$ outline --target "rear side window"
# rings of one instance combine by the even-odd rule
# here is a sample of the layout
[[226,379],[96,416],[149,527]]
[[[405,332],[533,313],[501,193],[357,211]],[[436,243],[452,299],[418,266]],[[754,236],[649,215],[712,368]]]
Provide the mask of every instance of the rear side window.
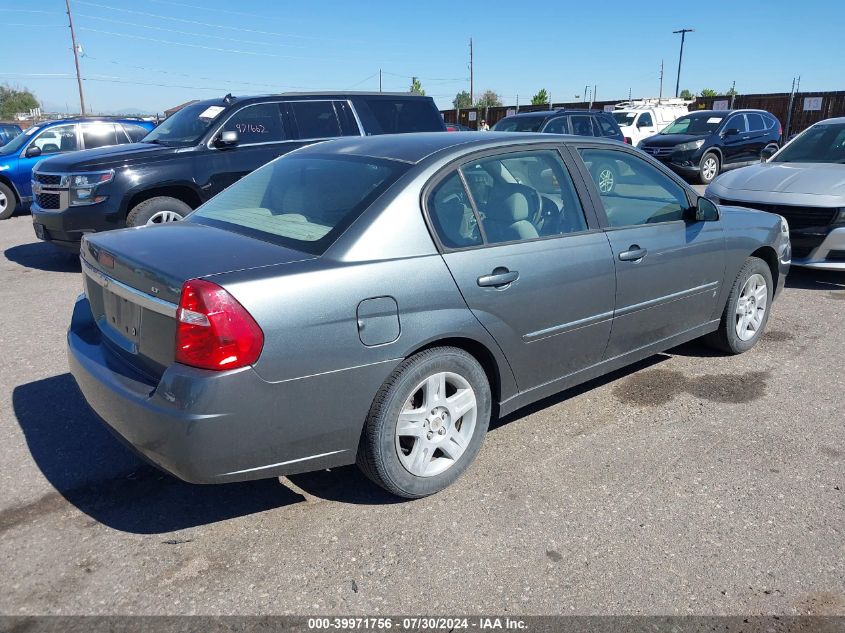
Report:
[[331,101],[298,101],[288,103],[295,120],[299,139],[314,139],[338,137],[342,135],[339,121],[334,105]]
[[493,131],[514,132],[538,132],[546,120],[546,116],[514,116],[512,117],[506,117],[495,124],[492,129]]
[[314,254],[320,254],[371,204],[408,168],[404,163],[352,156],[293,156],[287,156],[268,164],[245,177],[197,209],[186,220],[215,226]]
[[[654,126],[651,114],[647,112],[641,113],[641,115],[637,123],[638,126],[643,127],[650,127]],[[598,119],[601,120],[601,118]]]
[[600,116],[596,118],[596,119],[601,131],[604,136],[615,136],[619,133],[610,121],[605,117]]
[[82,132],[84,147],[90,149],[115,145],[119,143],[114,124],[110,123],[86,123],[82,125]]
[[593,118],[588,115],[572,115],[570,119],[572,134],[582,136],[594,136],[591,120]]
[[[445,125],[441,116],[431,100],[427,99],[410,99],[366,98],[361,101],[367,105],[372,117],[366,117],[365,125],[368,134],[383,134],[440,131],[445,131]],[[362,118],[367,115],[361,112]]]
[[549,121],[543,130],[544,133],[565,134],[569,133],[566,117],[558,117]]
[[746,115],[748,123],[748,127],[749,131],[762,131],[766,129],[766,127],[763,118],[760,114],[754,113],[748,113]]
[[146,129],[139,125],[123,123],[122,125],[123,129],[129,138],[131,142],[139,142],[149,133]]
[[427,206],[432,223],[443,245],[449,248],[457,248],[480,245],[482,241],[476,218],[462,182],[457,172],[454,172],[436,186],[430,195]]
[[284,140],[285,136],[278,103],[264,103],[247,106],[239,110],[230,117],[220,131],[233,131],[237,133],[239,145],[245,145],[278,142]]

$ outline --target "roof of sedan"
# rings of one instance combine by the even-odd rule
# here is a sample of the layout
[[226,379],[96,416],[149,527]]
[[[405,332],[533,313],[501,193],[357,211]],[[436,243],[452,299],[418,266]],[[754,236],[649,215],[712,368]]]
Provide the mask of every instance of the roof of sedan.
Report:
[[439,132],[427,132],[425,133],[382,135],[364,137],[346,137],[313,145],[297,150],[297,154],[308,153],[332,153],[374,157],[411,163],[418,163],[435,153],[456,148],[469,149],[482,149],[488,146],[518,145],[523,143],[552,142],[560,142],[566,140],[585,140],[603,142],[604,139],[590,137],[586,140],[584,137],[530,133],[498,132],[461,132],[457,133]]

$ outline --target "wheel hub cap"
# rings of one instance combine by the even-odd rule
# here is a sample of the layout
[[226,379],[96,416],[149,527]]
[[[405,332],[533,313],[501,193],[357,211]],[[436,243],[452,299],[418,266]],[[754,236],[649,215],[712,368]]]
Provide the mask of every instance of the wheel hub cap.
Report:
[[735,330],[738,337],[743,341],[747,341],[753,338],[762,326],[767,309],[768,295],[766,282],[761,274],[753,274],[748,278],[743,286],[737,301]]

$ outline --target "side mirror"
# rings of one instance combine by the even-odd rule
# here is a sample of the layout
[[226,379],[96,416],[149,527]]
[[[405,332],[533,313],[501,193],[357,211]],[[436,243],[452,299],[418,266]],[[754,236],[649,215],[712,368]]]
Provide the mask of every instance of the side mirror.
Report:
[[710,200],[702,196],[698,198],[696,206],[689,209],[685,219],[690,222],[695,222],[718,221],[720,216],[718,207]]
[[739,134],[739,130],[736,128],[731,128],[726,130],[723,134],[724,137],[736,136]]
[[219,147],[229,147],[237,145],[238,141],[238,135],[236,131],[223,131],[220,135],[215,141],[215,145]]
[[769,146],[763,148],[760,155],[761,159],[761,162],[767,162],[778,150],[778,148]]
[[27,149],[25,153],[25,157],[30,158],[41,156],[42,152],[41,148],[34,145],[30,145]]

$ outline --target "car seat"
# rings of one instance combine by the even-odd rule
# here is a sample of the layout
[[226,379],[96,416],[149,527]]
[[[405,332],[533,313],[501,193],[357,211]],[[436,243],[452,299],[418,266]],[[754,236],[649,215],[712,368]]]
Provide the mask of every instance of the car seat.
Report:
[[492,242],[504,242],[518,240],[534,239],[539,237],[536,227],[529,220],[537,215],[540,208],[540,197],[537,191],[531,187],[521,184],[509,183],[495,186],[490,193],[490,197],[485,209],[484,225],[488,238]]

